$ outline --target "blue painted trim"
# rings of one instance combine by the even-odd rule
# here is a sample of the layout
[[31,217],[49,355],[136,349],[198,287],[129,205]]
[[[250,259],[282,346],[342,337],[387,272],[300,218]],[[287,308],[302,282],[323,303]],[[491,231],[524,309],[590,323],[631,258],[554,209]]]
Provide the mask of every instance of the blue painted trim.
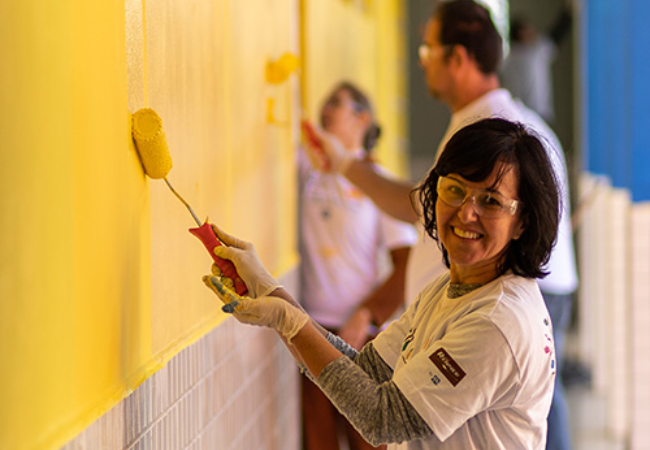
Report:
[[646,0],[583,0],[582,62],[581,66],[586,78],[583,88],[584,133],[583,140],[586,145],[584,158],[586,170],[609,177],[614,187],[622,187],[630,190],[634,201],[650,201],[650,29],[647,24],[650,20],[650,2]]

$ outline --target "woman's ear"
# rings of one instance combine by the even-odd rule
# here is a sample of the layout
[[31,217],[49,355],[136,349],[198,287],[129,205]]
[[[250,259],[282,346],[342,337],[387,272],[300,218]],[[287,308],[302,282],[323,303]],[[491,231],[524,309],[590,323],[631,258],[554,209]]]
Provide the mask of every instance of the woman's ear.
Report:
[[512,239],[514,240],[518,240],[521,236],[527,227],[524,218],[520,218],[515,225],[514,233]]

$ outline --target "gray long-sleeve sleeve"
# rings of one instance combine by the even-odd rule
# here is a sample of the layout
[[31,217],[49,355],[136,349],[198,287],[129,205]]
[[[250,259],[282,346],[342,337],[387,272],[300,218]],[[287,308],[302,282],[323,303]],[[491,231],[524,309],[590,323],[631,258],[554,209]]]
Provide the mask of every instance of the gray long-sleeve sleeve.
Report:
[[[328,332],[327,338],[328,342],[338,350],[345,356],[361,367],[363,371],[367,373],[372,379],[378,382],[383,382],[388,381],[392,378],[393,370],[379,355],[374,349],[371,342],[368,344],[359,352],[348,344],[338,336]],[[308,377],[312,381],[317,384],[317,382],[302,362],[298,364],[301,373]]]
[[349,357],[341,357],[328,364],[315,381],[332,402],[369,443],[375,445],[386,443],[410,441],[434,435],[431,429],[390,379],[393,371],[383,360],[370,343],[358,354],[354,356],[354,361]]

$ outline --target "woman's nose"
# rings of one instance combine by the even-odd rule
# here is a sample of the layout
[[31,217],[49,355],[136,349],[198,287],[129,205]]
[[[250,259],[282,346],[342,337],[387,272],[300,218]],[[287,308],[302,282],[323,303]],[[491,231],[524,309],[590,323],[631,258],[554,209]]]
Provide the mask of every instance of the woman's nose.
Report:
[[471,196],[466,198],[464,202],[460,205],[458,213],[459,217],[465,222],[475,221],[478,217],[478,212],[475,205],[475,196]]

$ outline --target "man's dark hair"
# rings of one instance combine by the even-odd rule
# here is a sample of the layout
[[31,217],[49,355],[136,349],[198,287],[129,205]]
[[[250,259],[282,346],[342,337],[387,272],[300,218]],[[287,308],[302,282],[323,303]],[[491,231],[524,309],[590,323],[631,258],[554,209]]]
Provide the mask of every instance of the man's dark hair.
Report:
[[473,57],[482,73],[488,75],[497,73],[502,57],[502,39],[494,25],[489,10],[472,0],[454,0],[439,3],[434,15],[440,22],[441,27],[439,39],[441,45],[448,46],[461,45],[466,49],[469,55]]
[[[548,274],[543,268],[550,258],[551,251],[556,240],[561,211],[560,189],[548,154],[540,139],[522,124],[491,118],[476,122],[460,130],[450,139],[436,164],[427,177],[414,191],[422,205],[424,228],[431,237],[437,241],[442,250],[445,264],[449,267],[448,255],[438,236],[436,210],[438,177],[457,174],[472,182],[479,182],[487,179],[500,164],[506,164],[501,169],[512,168],[517,176],[519,209],[524,230],[519,238],[510,242],[497,267],[498,275],[511,271],[518,275],[530,278],[542,278]],[[495,182],[496,187],[505,173],[499,173]]]

